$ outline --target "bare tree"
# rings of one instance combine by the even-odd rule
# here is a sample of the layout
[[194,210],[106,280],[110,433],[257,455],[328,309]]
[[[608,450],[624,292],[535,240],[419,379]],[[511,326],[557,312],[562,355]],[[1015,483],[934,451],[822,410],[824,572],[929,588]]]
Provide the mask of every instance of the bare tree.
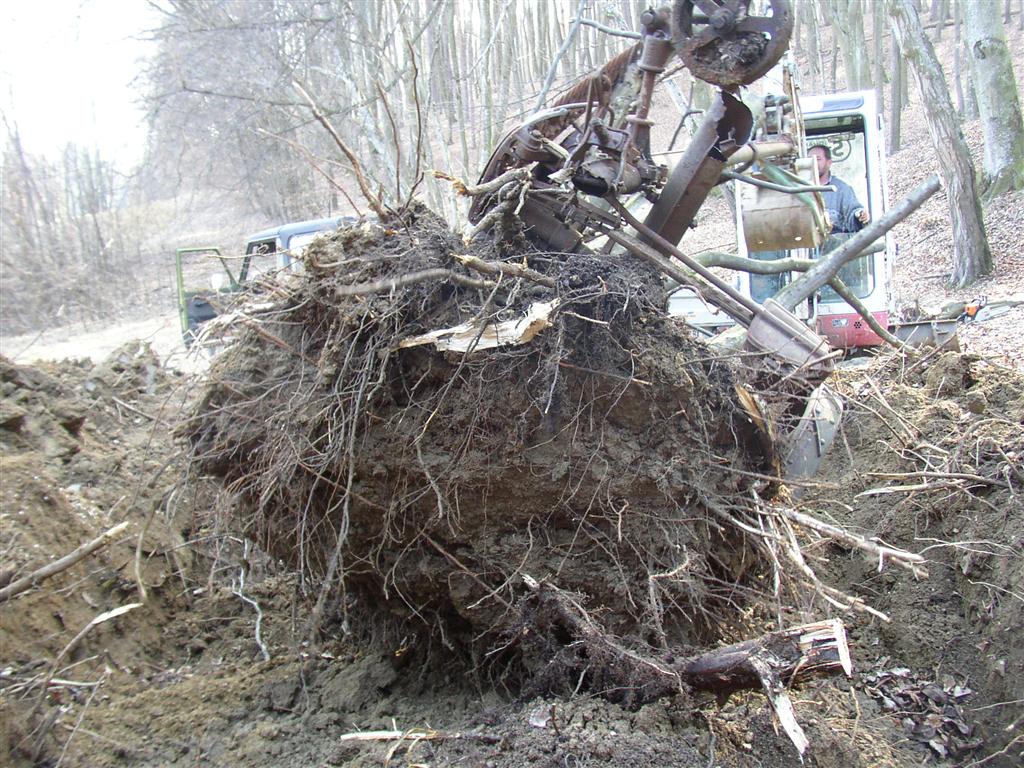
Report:
[[931,43],[925,33],[920,18],[912,0],[885,0],[893,25],[893,33],[916,81],[926,115],[930,136],[940,164],[944,187],[947,195],[954,238],[953,267],[950,283],[962,288],[992,270],[992,262],[976,187],[974,167],[952,104],[948,87]]
[[871,87],[871,74],[867,59],[867,47],[864,29],[864,7],[861,0],[824,0],[832,24],[833,34],[833,46],[842,51],[847,88],[851,90],[859,90]]
[[990,199],[1006,191],[1024,187],[1024,124],[1022,120],[1016,82],[1003,26],[997,13],[980,2],[966,2],[963,8],[965,32],[984,136],[985,198]]
[[139,267],[142,232],[120,209],[123,197],[129,190],[126,182],[98,152],[73,145],[66,146],[58,161],[26,153],[16,125],[4,121],[8,132],[2,154],[4,182],[0,196],[0,218],[4,223],[4,241],[0,257],[0,320],[7,331],[21,332],[73,321],[88,322],[146,301],[147,276]]
[[[417,185],[417,176],[430,166],[469,176],[482,167],[490,150],[510,124],[530,112],[559,48],[566,45],[550,89],[553,98],[568,81],[603,63],[626,45],[588,26],[566,38],[575,18],[586,17],[613,27],[628,26],[644,5],[638,0],[549,0],[523,3],[518,0],[480,0],[480,13],[466,13],[462,0],[382,0],[372,3],[338,0],[166,0],[162,25],[153,33],[160,49],[147,72],[152,144],[148,166],[155,172],[210,187],[239,189],[267,218],[282,219],[324,213],[329,202],[353,183],[350,163],[336,155],[336,142],[311,120],[305,100],[291,87],[296,81],[310,94],[342,138],[361,159],[368,182],[390,199]],[[457,220],[461,209],[448,190],[429,177],[417,189],[438,210]]]

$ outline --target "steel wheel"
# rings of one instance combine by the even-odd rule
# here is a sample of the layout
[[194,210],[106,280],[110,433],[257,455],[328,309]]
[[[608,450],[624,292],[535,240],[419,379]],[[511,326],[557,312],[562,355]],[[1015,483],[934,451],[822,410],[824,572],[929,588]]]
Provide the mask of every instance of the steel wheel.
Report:
[[750,10],[755,0],[676,0],[673,10],[673,33],[677,52],[689,70],[700,79],[725,88],[731,88],[752,83],[770,70],[787,50],[793,29],[793,17],[789,0],[765,0],[765,11]]

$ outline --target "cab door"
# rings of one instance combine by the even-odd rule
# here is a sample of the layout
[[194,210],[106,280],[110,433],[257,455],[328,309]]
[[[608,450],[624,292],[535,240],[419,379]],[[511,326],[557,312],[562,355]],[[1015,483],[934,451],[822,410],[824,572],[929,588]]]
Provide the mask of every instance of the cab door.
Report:
[[[860,204],[868,210],[871,221],[885,214],[888,204],[884,173],[884,142],[874,91],[865,91],[819,97],[804,104],[805,132],[808,149],[816,145],[826,145],[832,153],[832,175],[850,185]],[[870,246],[864,255],[843,267],[838,276],[884,328],[889,324],[891,262],[888,257],[889,237],[883,236]],[[880,345],[882,341],[853,308],[829,287],[824,287],[814,299],[814,313],[817,329],[835,348],[854,348]],[[857,232],[833,231],[814,255],[816,259],[847,243]]]

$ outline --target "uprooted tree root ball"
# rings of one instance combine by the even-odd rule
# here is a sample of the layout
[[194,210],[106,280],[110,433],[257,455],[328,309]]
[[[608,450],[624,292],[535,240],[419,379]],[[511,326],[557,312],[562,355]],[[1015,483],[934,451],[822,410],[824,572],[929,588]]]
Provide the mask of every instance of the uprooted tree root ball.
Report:
[[[218,321],[238,339],[214,364],[206,391],[182,428],[193,446],[195,473],[220,476],[233,495],[236,520],[260,546],[299,570],[312,604],[306,630],[313,636],[340,632],[361,622],[418,631],[479,660],[514,661],[533,674],[550,659],[523,658],[525,581],[538,580],[579,598],[604,631],[632,646],[678,651],[736,637],[734,627],[764,606],[766,618],[800,619],[798,600],[778,600],[790,586],[780,560],[799,558],[790,523],[770,512],[757,493],[772,486],[772,445],[755,427],[738,394],[736,361],[722,358],[665,315],[664,283],[643,265],[622,258],[537,252],[524,241],[468,248],[431,215],[421,211],[417,223],[392,229],[369,222],[314,243],[303,256],[304,274],[269,284],[265,293]],[[572,628],[547,628],[552,647],[572,640]],[[817,583],[804,563],[795,581]]]

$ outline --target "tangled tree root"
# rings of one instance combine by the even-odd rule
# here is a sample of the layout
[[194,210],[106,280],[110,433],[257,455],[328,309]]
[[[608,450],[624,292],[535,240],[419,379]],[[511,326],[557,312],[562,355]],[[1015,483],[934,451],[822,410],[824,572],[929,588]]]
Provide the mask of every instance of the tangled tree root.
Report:
[[[723,696],[744,689],[763,689],[785,730],[802,755],[809,744],[795,717],[785,688],[811,676],[833,674],[839,671],[852,675],[852,664],[843,625],[840,620],[828,620],[794,627],[684,658],[668,655],[662,658],[626,647],[621,641],[602,630],[582,607],[578,597],[524,575],[524,582],[535,594],[530,610],[533,615],[524,618],[523,636],[538,632],[545,634],[543,642],[551,646],[553,636],[562,636],[555,642],[561,649],[547,664],[560,667],[558,679],[569,669],[577,676],[579,687],[588,675],[593,678],[591,688],[619,694],[627,706],[638,706],[692,689],[710,691]],[[520,642],[538,642],[534,638]]]
[[[596,659],[641,701],[701,679],[699,654],[682,666],[656,661],[672,648],[699,647],[746,632],[751,616],[762,626],[806,621],[814,593],[843,608],[863,605],[821,584],[801,555],[795,523],[763,501],[778,485],[774,445],[749,404],[758,377],[692,338],[685,327],[665,315],[665,293],[657,273],[624,257],[541,253],[522,241],[468,247],[428,213],[398,229],[365,223],[308,248],[303,276],[267,284],[266,291],[219,321],[238,341],[216,361],[202,397],[182,430],[193,446],[195,472],[221,477],[234,499],[233,514],[252,540],[302,573],[302,588],[316,599],[307,626],[314,639],[346,619],[416,626],[445,645],[534,673],[583,647],[594,685],[599,687]],[[773,691],[793,670],[793,638],[781,635],[728,674]],[[532,632],[549,643],[509,642],[518,632]],[[525,573],[561,590],[526,588]],[[576,681],[582,668],[579,659],[561,666]],[[797,382],[790,376],[779,402],[796,395]],[[568,597],[585,593],[589,614]]]

